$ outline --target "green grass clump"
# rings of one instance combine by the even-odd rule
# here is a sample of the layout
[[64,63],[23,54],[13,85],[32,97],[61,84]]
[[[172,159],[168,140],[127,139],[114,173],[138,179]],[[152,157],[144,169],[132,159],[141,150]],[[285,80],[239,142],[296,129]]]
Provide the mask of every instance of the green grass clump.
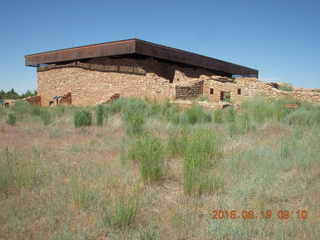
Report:
[[266,98],[257,97],[244,101],[241,105],[241,109],[247,112],[253,119],[254,120],[259,123],[263,123],[269,120],[280,121],[282,121],[287,115],[293,111],[295,110],[293,109],[289,109],[285,106],[288,104],[300,104],[300,102],[293,99],[287,97],[285,98],[278,99]]
[[191,108],[187,108],[182,114],[180,122],[185,124],[189,124],[193,125],[197,123],[202,123],[211,122],[212,119],[211,114],[210,112],[203,110],[203,109],[200,105],[194,104]]
[[185,130],[179,131],[170,130],[168,134],[168,138],[166,150],[167,156],[170,158],[175,158],[182,157],[185,150],[186,150],[187,144],[187,140],[188,138],[187,133]]
[[40,116],[42,121],[45,125],[49,125],[51,122],[51,114],[48,109],[43,109],[40,114]]
[[183,183],[184,187],[184,191],[188,194],[202,194],[200,193],[211,191],[211,187],[216,185],[212,184],[215,178],[208,174],[209,167],[213,164],[217,164],[220,157],[222,153],[222,149],[218,139],[213,132],[208,129],[201,129],[194,132],[189,138],[188,144],[186,150],[184,154],[184,161],[183,165],[184,173],[184,179]]
[[104,109],[102,105],[100,105],[97,107],[96,114],[96,122],[97,126],[101,126],[99,127],[103,126],[104,118]]
[[92,115],[90,111],[84,110],[79,110],[74,113],[74,124],[76,128],[80,127],[91,126],[92,122]]
[[167,169],[166,163],[164,158],[165,156],[164,146],[160,138],[155,137],[149,134],[146,134],[141,136],[134,142],[129,154],[130,154],[131,158],[135,159],[135,160],[139,161],[140,167],[140,172],[142,179],[146,182],[150,182],[152,183],[159,182],[164,179]]
[[202,95],[198,97],[198,100],[201,101],[209,101],[209,97],[205,95]]
[[31,115],[34,116],[40,116],[41,114],[41,107],[37,105],[32,105],[31,108]]
[[320,110],[319,106],[318,108],[308,109],[303,107],[301,108],[296,110],[292,112],[285,117],[284,122],[290,125],[304,126],[308,126],[310,127],[316,124],[320,124]]
[[12,113],[12,112],[8,114],[7,121],[8,124],[13,126],[14,124],[15,126],[16,121],[16,117],[15,113]]
[[223,110],[219,109],[215,111],[214,114],[214,122],[220,124],[224,123],[223,122],[223,116],[222,111]]
[[20,114],[29,114],[31,111],[31,107],[29,106],[31,106],[27,101],[21,100],[17,100],[12,108],[12,111],[16,113],[17,115]]
[[121,196],[114,200],[115,204],[111,204],[103,209],[102,218],[103,223],[107,226],[114,229],[114,230],[127,231],[127,230],[135,225],[138,213],[140,209],[139,199],[135,196],[125,197]]
[[73,200],[77,206],[81,207],[82,209],[86,211],[89,210],[90,207],[97,203],[97,193],[89,189],[85,184],[73,183],[72,188],[72,196]]
[[126,105],[122,112],[122,120],[125,126],[125,129],[128,135],[138,135],[142,133],[144,129],[144,127],[146,115],[144,111],[145,109],[145,105],[143,105],[138,102],[133,102]]

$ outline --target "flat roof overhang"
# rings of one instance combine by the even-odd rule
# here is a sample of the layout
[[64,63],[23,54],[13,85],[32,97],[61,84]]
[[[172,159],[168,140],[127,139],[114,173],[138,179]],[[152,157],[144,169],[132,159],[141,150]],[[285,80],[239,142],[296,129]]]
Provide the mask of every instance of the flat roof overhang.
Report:
[[108,57],[126,55],[140,55],[188,65],[203,68],[214,71],[224,72],[230,74],[250,76],[258,77],[258,70],[246,67],[228,62],[193,53],[141,40],[137,39],[128,39],[130,40],[125,40],[84,46],[64,49],[40,53],[28,55],[25,56],[25,62],[26,66],[37,66],[40,64],[48,64],[92,58],[101,57]]

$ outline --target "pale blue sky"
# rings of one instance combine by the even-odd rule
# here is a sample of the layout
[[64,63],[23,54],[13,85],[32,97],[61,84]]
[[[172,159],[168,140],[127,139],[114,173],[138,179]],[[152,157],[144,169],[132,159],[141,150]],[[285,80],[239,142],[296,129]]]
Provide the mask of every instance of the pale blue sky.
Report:
[[8,90],[13,88],[20,93],[30,89],[36,89],[37,84],[36,69],[24,66],[24,55],[39,52],[137,37],[141,39],[205,55],[223,60],[258,69],[261,79],[271,81],[285,81],[297,86],[320,88],[320,1],[312,0],[286,0],[250,0],[172,1],[163,0],[159,1],[100,1],[96,0],[86,1],[79,0],[51,1],[44,0],[40,1],[33,0],[23,1],[12,0],[8,1],[1,0],[0,11],[0,48],[1,52],[0,63],[0,89]]

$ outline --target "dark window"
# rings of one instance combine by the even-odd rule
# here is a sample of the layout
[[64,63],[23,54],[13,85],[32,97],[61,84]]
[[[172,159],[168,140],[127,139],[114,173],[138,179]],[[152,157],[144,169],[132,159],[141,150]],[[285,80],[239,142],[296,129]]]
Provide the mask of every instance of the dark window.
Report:
[[240,95],[241,95],[241,89],[237,89],[237,94]]
[[231,95],[230,92],[226,92],[222,91],[221,93],[220,91],[220,100],[227,101],[229,101],[231,99]]
[[214,89],[212,88],[210,88],[210,94],[214,94]]

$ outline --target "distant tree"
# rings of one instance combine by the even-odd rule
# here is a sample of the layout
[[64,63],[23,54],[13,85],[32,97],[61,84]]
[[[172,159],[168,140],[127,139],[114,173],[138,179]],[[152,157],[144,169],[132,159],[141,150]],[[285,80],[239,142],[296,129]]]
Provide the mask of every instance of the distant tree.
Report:
[[19,99],[28,97],[37,95],[37,91],[35,89],[33,92],[30,90],[28,90],[24,93],[20,95],[12,88],[12,89],[6,92],[3,90],[0,91],[0,100],[9,99]]
[[18,92],[17,94],[13,88],[11,90],[7,92],[6,97],[6,98],[11,99],[18,99],[19,97]]

